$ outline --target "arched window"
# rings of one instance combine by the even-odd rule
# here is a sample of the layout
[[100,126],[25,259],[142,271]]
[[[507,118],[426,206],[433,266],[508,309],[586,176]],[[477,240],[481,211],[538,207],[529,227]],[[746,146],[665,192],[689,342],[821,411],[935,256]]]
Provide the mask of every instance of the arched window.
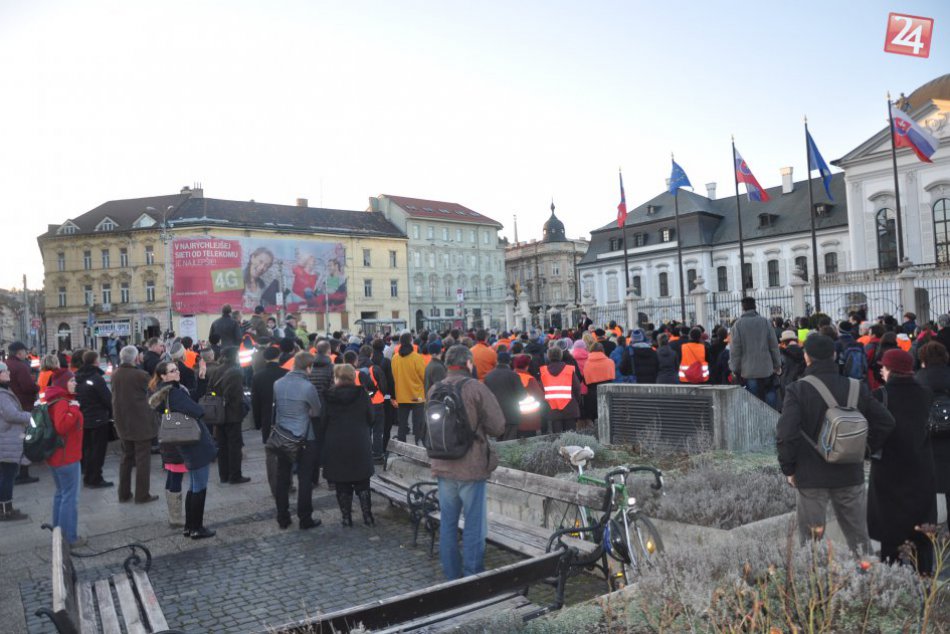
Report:
[[717,269],[717,290],[720,292],[724,292],[728,291],[728,274],[726,266],[718,266]]
[[799,256],[794,259],[794,266],[801,270],[802,274],[802,278],[804,281],[808,281],[808,258],[805,256]]
[[607,274],[606,282],[607,288],[607,303],[615,303],[620,301],[619,292],[619,281],[615,272],[612,271]]
[[754,288],[754,280],[752,263],[746,262],[742,264],[743,291]]
[[767,265],[768,287],[778,287],[780,283],[779,261],[777,259],[767,260]]
[[877,212],[876,217],[877,242],[878,250],[878,266],[882,269],[892,269],[898,266],[897,250],[896,217],[894,211],[888,208],[883,208]]
[[668,273],[664,272],[660,272],[658,277],[659,285],[659,296],[664,297],[670,296],[669,295]]
[[937,201],[933,207],[934,228],[935,234],[936,262],[941,263],[945,263],[950,262],[950,200],[944,198]]
[[825,273],[838,273],[838,254],[835,252],[827,252],[824,256]]
[[696,269],[687,269],[686,273],[687,275],[687,290],[690,291],[694,290],[696,286],[697,273]]

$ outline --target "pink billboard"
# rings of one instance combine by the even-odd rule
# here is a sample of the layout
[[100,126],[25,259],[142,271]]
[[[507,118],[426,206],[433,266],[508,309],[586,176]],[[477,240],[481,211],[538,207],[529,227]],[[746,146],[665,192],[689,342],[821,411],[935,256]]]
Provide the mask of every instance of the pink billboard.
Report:
[[345,249],[341,243],[279,238],[223,238],[208,236],[177,237],[172,241],[173,309],[180,313],[218,313],[223,304],[230,304],[236,309],[249,312],[259,305],[272,313],[281,303],[289,311],[346,312]]

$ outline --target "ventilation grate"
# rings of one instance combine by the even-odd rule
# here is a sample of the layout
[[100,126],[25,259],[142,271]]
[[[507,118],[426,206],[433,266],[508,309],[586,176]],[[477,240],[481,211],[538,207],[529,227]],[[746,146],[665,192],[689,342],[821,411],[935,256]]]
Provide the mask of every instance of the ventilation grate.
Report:
[[642,442],[673,448],[681,448],[699,435],[713,436],[712,410],[712,397],[703,395],[686,395],[640,394],[611,392],[608,397],[611,444],[624,444]]

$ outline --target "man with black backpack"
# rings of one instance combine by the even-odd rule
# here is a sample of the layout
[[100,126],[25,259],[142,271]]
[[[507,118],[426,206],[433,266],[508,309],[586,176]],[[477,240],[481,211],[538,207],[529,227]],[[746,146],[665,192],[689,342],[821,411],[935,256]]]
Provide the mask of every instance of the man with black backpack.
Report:
[[[431,461],[432,476],[438,480],[440,512],[440,558],[444,574],[450,580],[482,572],[488,521],[486,491],[487,479],[497,466],[498,457],[488,440],[489,436],[498,437],[505,433],[505,418],[496,398],[488,387],[472,378],[473,358],[471,351],[465,345],[453,345],[446,353],[447,377],[430,388],[426,410],[426,421],[429,431],[426,435],[426,448]],[[465,522],[460,553],[458,545],[458,522],[464,512]]]
[[[823,393],[828,391],[837,404],[836,411],[866,419],[864,455],[872,455],[879,450],[895,426],[895,419],[880,402],[872,398],[865,384],[840,375],[834,359],[834,341],[829,337],[813,333],[804,343],[805,378],[789,384],[776,430],[776,440],[779,464],[789,484],[797,489],[797,516],[800,538],[803,544],[810,538],[820,538],[824,533],[827,506],[830,499],[838,522],[852,551],[861,554],[869,549],[863,454],[852,460],[838,461],[820,450],[827,448],[834,449],[843,436],[836,440],[824,437],[821,430],[827,429],[832,412]],[[824,386],[824,390],[808,382],[816,380]]]

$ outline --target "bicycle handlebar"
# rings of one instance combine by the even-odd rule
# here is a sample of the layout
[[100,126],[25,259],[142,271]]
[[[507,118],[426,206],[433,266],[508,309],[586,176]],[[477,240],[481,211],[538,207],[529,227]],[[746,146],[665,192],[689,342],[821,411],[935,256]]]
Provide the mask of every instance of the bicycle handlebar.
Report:
[[633,467],[626,468],[626,473],[630,474],[638,472],[648,472],[653,474],[655,482],[650,485],[653,490],[660,490],[663,486],[663,473],[658,469],[651,466],[635,466]]

